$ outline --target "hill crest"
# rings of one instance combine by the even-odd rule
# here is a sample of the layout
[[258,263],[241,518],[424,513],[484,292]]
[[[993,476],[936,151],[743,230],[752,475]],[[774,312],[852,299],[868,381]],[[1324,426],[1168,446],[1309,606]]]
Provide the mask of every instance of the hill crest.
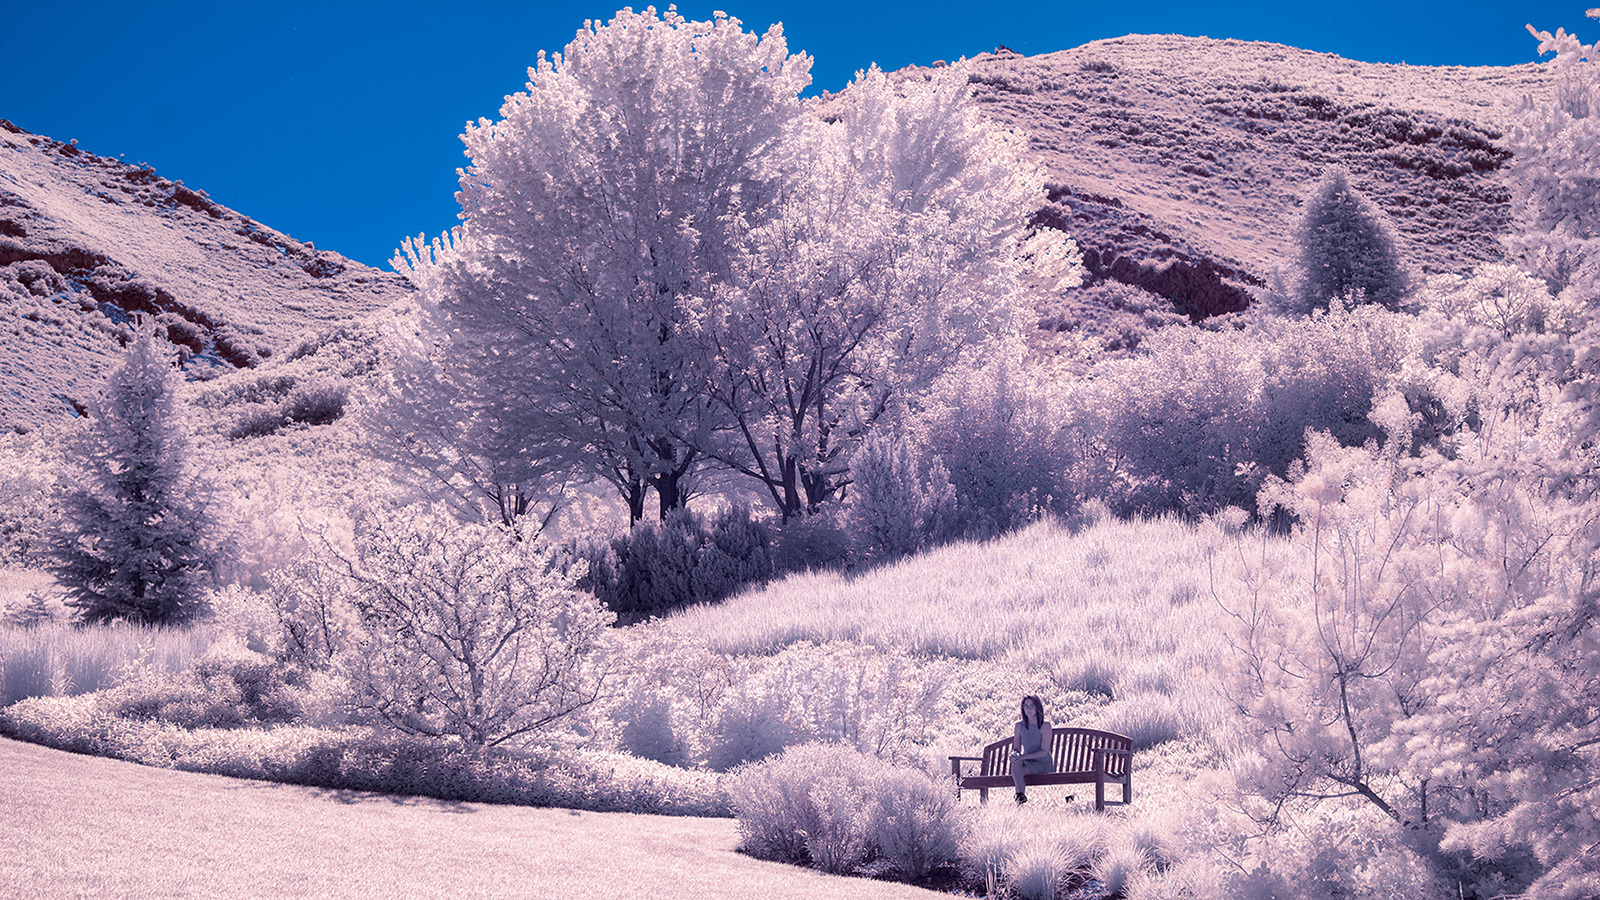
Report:
[[211,201],[204,192],[160,176],[150,167],[99,156],[0,120],[0,328],[7,332],[0,346],[0,425],[32,427],[66,415],[81,414],[126,340],[127,324],[133,313],[150,314],[180,350],[187,375],[197,379],[257,364],[309,332],[321,332],[368,315],[409,295],[412,288],[399,274],[382,272],[302,242]]

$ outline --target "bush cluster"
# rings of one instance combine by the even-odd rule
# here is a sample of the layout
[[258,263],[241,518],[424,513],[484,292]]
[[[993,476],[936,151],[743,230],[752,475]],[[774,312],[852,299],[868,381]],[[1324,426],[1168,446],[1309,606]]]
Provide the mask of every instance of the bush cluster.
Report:
[[588,573],[577,585],[590,591],[625,623],[638,622],[691,604],[718,601],[751,584],[763,584],[774,572],[772,557],[773,530],[764,522],[751,517],[749,509],[740,505],[707,520],[687,510],[676,511],[659,524],[643,524],[608,542],[574,546],[569,553],[588,562]]
[[302,718],[302,695],[308,683],[304,671],[280,663],[264,655],[234,646],[223,645],[209,651],[181,674],[163,674],[132,681],[106,692],[102,701],[109,714],[128,719],[165,722],[185,728],[258,727],[293,723]]
[[840,745],[809,744],[793,747],[776,757],[738,769],[729,779],[727,792],[739,824],[744,851],[760,858],[810,865],[829,873],[849,873],[872,858],[887,861],[902,880],[913,881],[956,859],[968,828],[950,786],[918,770],[887,765],[872,757]]
[[266,381],[275,386],[258,385],[256,390],[246,392],[240,396],[262,398],[246,400],[227,433],[229,438],[235,440],[271,434],[289,425],[297,423],[313,426],[329,424],[341,418],[345,412],[349,391],[347,384],[333,376],[320,375],[298,380],[291,377],[279,376]]

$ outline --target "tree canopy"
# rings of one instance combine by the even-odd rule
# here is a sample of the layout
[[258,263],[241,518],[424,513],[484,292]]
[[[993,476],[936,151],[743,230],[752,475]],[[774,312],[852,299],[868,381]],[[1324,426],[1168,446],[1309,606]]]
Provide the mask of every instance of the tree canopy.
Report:
[[[951,363],[1011,327],[1011,310],[1030,272],[1057,279],[1077,276],[1076,249],[1058,237],[1027,241],[1026,218],[1043,196],[1042,172],[1023,161],[1020,143],[985,126],[970,105],[964,73],[955,69],[896,83],[875,68],[828,102],[799,99],[809,80],[809,57],[789,54],[778,25],[759,38],[725,15],[701,23],[649,10],[587,25],[561,55],[541,56],[525,92],[508,97],[497,122],[482,120],[462,135],[473,164],[460,172],[461,225],[439,240],[408,239],[394,262],[420,288],[419,328],[410,358],[425,361],[424,375],[411,379],[470,425],[447,439],[469,446],[459,458],[512,458],[611,482],[637,521],[652,489],[663,515],[685,503],[703,466],[714,463],[756,479],[785,516],[816,508],[847,482],[843,463],[871,425]],[[398,426],[426,443],[431,424],[396,404]]]

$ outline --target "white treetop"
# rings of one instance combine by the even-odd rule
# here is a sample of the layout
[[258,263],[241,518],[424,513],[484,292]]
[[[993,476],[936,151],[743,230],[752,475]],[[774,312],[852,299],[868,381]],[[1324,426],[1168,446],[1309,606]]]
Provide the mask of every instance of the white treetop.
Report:
[[760,39],[723,14],[698,23],[652,9],[586,25],[563,54],[540,58],[526,91],[507,98],[500,122],[480,121],[462,136],[474,165],[461,172],[462,225],[440,241],[408,240],[395,262],[421,289],[422,346],[412,356],[436,360],[440,398],[472,422],[466,458],[487,448],[578,470],[613,482],[638,520],[647,488],[656,490],[662,514],[683,504],[697,468],[713,460],[759,480],[786,516],[815,507],[838,492],[850,451],[873,423],[957,360],[1011,329],[1014,304],[1036,282],[1077,283],[1077,249],[1057,236],[1028,239],[1025,221],[1043,201],[1043,171],[1022,159],[1022,142],[985,126],[969,101],[965,71],[959,67],[896,84],[874,67],[839,97],[806,109],[798,95],[809,83],[809,58],[789,55],[777,25]]
[[1014,334],[1018,305],[1035,276],[1055,286],[1079,283],[1077,247],[1050,232],[1030,238],[1025,222],[1043,201],[1043,173],[1024,159],[1020,140],[986,126],[970,102],[965,70],[958,66],[896,84],[876,68],[867,71],[799,131],[775,164],[788,174],[776,216],[751,228],[729,279],[696,303],[695,326],[707,392],[738,427],[715,452],[726,464],[759,480],[785,516],[817,508],[843,485],[849,456],[873,424],[925,388],[954,362],[977,355],[988,342]]
[[800,111],[799,92],[809,84],[809,57],[788,54],[778,25],[760,39],[726,16],[698,23],[652,9],[622,12],[608,24],[587,23],[563,54],[541,55],[525,92],[507,97],[498,122],[482,120],[462,136],[474,164],[460,173],[461,224],[443,241],[408,240],[396,262],[421,289],[424,322],[432,339],[445,346],[456,403],[465,410],[507,406],[505,429],[553,443],[589,473],[615,483],[638,519],[646,486],[657,489],[663,513],[681,504],[686,480],[704,459],[698,447],[719,422],[684,366],[683,304],[686,297],[705,294],[726,275],[746,220],[761,217],[777,192],[768,158],[786,140]]

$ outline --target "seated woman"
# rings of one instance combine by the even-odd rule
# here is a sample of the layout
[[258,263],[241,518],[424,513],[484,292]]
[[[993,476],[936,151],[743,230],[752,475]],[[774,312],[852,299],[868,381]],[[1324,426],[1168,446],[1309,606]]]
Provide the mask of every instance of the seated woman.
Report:
[[1050,725],[1045,718],[1040,699],[1034,695],[1027,695],[1021,700],[1021,719],[1015,726],[1015,741],[1010,760],[1010,767],[1016,790],[1016,803],[1027,803],[1024,780],[1025,774],[1042,774],[1053,771],[1054,765],[1051,755],[1052,734]]

